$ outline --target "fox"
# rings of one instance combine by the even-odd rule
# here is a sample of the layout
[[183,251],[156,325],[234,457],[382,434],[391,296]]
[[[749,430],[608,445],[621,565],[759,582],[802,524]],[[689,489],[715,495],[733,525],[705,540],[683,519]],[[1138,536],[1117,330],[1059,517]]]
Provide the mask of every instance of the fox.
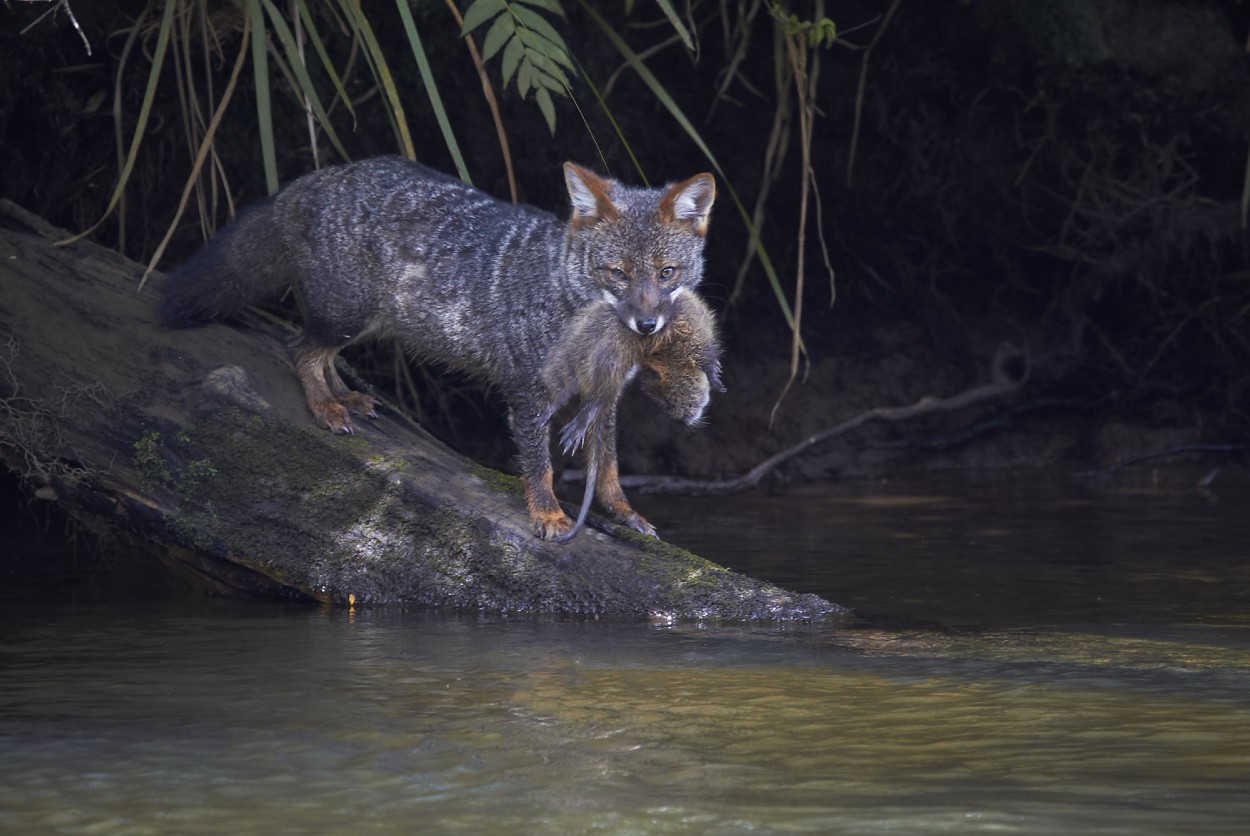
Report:
[[613,415],[625,386],[641,371],[643,391],[664,408],[671,418],[693,426],[700,423],[712,389],[726,390],[721,378],[720,350],[714,314],[703,300],[693,292],[686,292],[675,301],[674,314],[668,326],[657,334],[638,336],[621,323],[613,307],[604,301],[593,301],[577,311],[548,355],[542,373],[550,398],[544,417],[548,421],[575,395],[579,396],[579,411],[561,430],[561,444],[566,454],[587,445],[584,495],[571,531],[553,537],[557,543],[570,541],[583,526],[593,497],[599,468],[607,417]]
[[[189,328],[232,315],[293,285],[301,302],[303,327],[290,353],[314,421],[335,433],[353,432],[352,416],[377,417],[374,398],[348,389],[334,368],[335,357],[348,344],[394,338],[415,361],[433,363],[475,378],[503,399],[519,463],[531,527],[536,536],[551,541],[574,528],[554,495],[548,391],[541,374],[548,355],[577,311],[598,300],[610,307],[618,322],[639,338],[662,334],[674,319],[679,298],[698,287],[704,275],[704,250],[716,188],[713,176],[705,172],[659,188],[632,187],[569,162],[562,166],[569,204],[566,220],[534,206],[504,202],[461,181],[404,157],[382,156],[320,169],[299,177],[265,201],[244,211],[162,283],[161,317],[168,327]],[[614,407],[602,416],[596,440],[596,498],[614,520],[645,535],[657,536],[654,528],[632,508],[620,485]]]

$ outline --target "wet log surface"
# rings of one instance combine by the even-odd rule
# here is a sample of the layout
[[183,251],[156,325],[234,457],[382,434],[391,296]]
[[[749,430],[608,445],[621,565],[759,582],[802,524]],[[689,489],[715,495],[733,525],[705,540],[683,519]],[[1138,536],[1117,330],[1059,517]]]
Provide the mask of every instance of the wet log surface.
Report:
[[142,266],[91,242],[55,245],[68,236],[11,204],[0,202],[0,456],[40,500],[58,502],[74,518],[128,528],[157,545],[164,556],[216,586],[302,596],[332,603],[403,603],[494,611],[675,619],[816,620],[842,615],[844,610],[813,595],[791,593],[600,520],[567,545],[544,543],[531,533],[519,480],[468,461],[383,404],[378,421],[359,422],[356,436],[335,436],[313,426],[285,351],[291,328],[257,315],[192,331],[168,331],[156,323],[155,280],[139,291]]

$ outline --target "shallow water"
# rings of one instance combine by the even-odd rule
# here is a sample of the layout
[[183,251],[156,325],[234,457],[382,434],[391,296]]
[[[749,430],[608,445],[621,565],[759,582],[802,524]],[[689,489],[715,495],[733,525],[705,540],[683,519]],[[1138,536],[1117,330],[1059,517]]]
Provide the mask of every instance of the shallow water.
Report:
[[0,596],[0,832],[134,833],[321,832],[345,828],[366,832],[809,832],[1232,833],[1250,821],[1250,577],[1247,479],[1230,471],[1202,493],[1188,473],[1154,484],[1147,473],[1095,484],[1060,475],[1009,479],[938,479],[807,487],[778,496],[648,500],[636,504],[671,539],[738,569],[857,608],[850,624],[791,627],[630,624],[455,615],[386,609],[348,611],[261,601],[211,599],[149,580],[150,574],[79,559],[76,572],[6,573]]

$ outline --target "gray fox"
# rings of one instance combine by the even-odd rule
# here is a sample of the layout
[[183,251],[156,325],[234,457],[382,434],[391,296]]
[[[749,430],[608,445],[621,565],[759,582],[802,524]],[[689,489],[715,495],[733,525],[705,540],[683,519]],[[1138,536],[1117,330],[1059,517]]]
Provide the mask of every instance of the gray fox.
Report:
[[[567,222],[533,207],[505,203],[425,166],[397,157],[380,157],[311,172],[240,216],[164,282],[162,312],[167,326],[190,327],[227,315],[293,284],[299,289],[305,327],[293,348],[293,361],[315,420],[335,432],[352,432],[350,413],[372,416],[373,399],[348,389],[334,369],[335,355],[348,344],[367,339],[395,337],[416,360],[433,361],[474,376],[497,389],[506,402],[534,533],[547,540],[566,533],[574,526],[553,495],[547,391],[541,376],[547,355],[576,311],[595,299],[608,303],[621,323],[640,336],[661,333],[672,320],[677,300],[702,280],[704,243],[715,193],[714,178],[706,172],[662,189],[631,188],[567,162],[563,168],[572,211]],[[643,533],[655,530],[631,508],[618,482],[614,409],[603,416],[597,444],[599,501],[613,518]]]
[[579,412],[562,428],[561,439],[565,453],[572,453],[590,436],[586,458],[585,489],[579,513],[571,531],[552,538],[561,543],[574,537],[585,521],[597,481],[606,421],[614,412],[623,389],[640,370],[643,378],[642,388],[675,419],[693,425],[700,422],[712,388],[726,391],[720,377],[720,362],[714,315],[700,297],[690,291],[676,298],[672,319],[661,333],[641,336],[631,332],[620,321],[612,305],[602,301],[592,301],[576,312],[549,353],[543,369],[543,379],[551,399],[544,417],[547,421],[576,393],[579,398]]

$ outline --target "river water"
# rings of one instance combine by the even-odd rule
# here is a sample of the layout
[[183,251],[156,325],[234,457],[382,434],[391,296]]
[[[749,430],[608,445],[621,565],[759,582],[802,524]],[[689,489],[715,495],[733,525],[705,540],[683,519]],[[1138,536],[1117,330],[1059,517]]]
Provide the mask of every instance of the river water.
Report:
[[316,606],[208,597],[159,580],[149,568],[81,556],[56,568],[26,542],[5,566],[0,597],[0,833],[393,833],[1235,833],[1250,824],[1250,485],[1245,471],[1227,470],[1202,489],[1198,473],[1139,471],[1097,481],[1056,474],[985,478],[921,477],[721,498],[639,498],[637,506],[668,538],[734,568],[856,608],[855,621],[813,626],[634,624]]

